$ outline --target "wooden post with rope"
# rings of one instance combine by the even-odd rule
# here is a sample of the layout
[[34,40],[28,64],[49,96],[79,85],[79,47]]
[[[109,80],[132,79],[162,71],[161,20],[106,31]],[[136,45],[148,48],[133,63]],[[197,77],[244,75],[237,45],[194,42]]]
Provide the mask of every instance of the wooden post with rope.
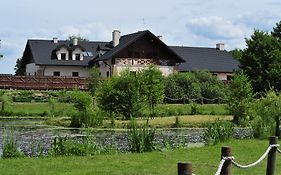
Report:
[[[231,160],[226,160],[224,164],[223,165],[220,175],[231,175],[231,164],[232,164]],[[223,159],[225,157],[229,157],[233,156],[231,154],[231,148],[229,147],[225,147],[225,146],[221,148],[221,159]]]
[[192,164],[187,162],[179,162],[178,165],[178,175],[192,175]]
[[[275,163],[276,157],[277,147],[272,147],[268,154],[267,164],[266,175],[274,175],[275,169]],[[278,141],[278,137],[274,136],[271,136],[269,139],[269,145],[276,145]]]

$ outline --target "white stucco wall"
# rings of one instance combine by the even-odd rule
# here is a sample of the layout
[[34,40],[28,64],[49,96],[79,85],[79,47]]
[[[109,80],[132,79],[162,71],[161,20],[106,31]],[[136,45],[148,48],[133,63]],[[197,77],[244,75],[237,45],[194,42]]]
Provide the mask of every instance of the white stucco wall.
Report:
[[[107,77],[107,73],[108,71],[110,75],[110,68],[108,65],[109,65],[111,65],[110,62],[111,61],[106,61],[107,65],[108,64],[107,66],[106,64],[102,63],[99,68],[100,70],[100,75],[102,78],[106,78]],[[112,68],[113,70],[113,65]]]
[[37,76],[37,71],[38,71],[40,67],[38,66],[34,63],[29,63],[31,64],[26,64],[26,75],[35,75],[36,74]]
[[227,76],[231,76],[234,74],[230,73],[215,73],[219,80],[227,80]]
[[66,55],[66,60],[69,60],[69,51],[66,49],[68,48],[62,47],[60,50],[56,51],[56,53],[58,60],[61,60],[61,53],[65,53]]
[[80,48],[76,48],[76,49],[72,51],[72,60],[76,60],[75,57],[76,54],[80,54],[80,60],[83,60],[83,56],[82,51]]
[[75,66],[46,66],[44,70],[44,75],[47,76],[53,76],[53,73],[56,72],[60,72],[60,76],[72,76],[72,72],[79,72],[79,77],[89,77],[89,69],[85,67]]

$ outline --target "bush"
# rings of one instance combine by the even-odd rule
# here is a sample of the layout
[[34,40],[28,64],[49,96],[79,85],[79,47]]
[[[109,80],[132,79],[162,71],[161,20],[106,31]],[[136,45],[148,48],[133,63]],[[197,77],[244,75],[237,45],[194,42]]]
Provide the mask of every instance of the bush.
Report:
[[269,137],[270,136],[274,135],[279,137],[280,135],[280,131],[279,127],[280,127],[281,103],[281,95],[273,91],[269,91],[266,95],[266,96],[258,100],[254,101],[250,107],[248,114],[251,120],[252,119],[253,119],[252,126],[254,133],[254,137],[261,138]]
[[3,151],[2,158],[11,158],[22,157],[23,155],[19,149],[18,151],[18,147],[16,139],[15,140],[14,135],[12,131],[8,131],[10,132],[4,133],[7,135],[3,136],[3,140],[2,149]]
[[135,152],[139,153],[144,152],[150,152],[156,149],[156,145],[154,141],[155,139],[155,134],[156,130],[152,128],[148,127],[148,120],[147,122],[142,128],[138,127],[135,121],[136,120],[131,120],[130,127],[128,133],[128,137],[129,149],[131,152]]
[[99,125],[102,124],[104,114],[99,110],[97,109],[94,110],[92,97],[89,93],[80,91],[75,91],[73,92],[72,93],[72,97],[74,102],[74,106],[77,110],[76,112],[72,114],[71,121],[71,126],[74,127],[94,127]]
[[216,144],[219,142],[225,141],[231,138],[232,137],[234,128],[232,123],[225,121],[218,120],[211,124],[209,124],[207,125],[207,129],[205,130],[203,136],[204,134],[204,139],[207,145],[208,144]]
[[234,118],[233,117],[233,122],[238,125],[239,125],[244,122],[245,122],[247,114],[247,110],[249,107],[250,102],[252,101],[254,96],[253,93],[251,83],[247,76],[243,74],[243,72],[236,74],[230,84],[228,91],[226,103],[227,103],[227,108]]
[[120,76],[115,76],[107,80],[98,88],[96,92],[97,100],[99,107],[110,114],[110,117],[112,117],[112,114],[120,115],[126,119],[131,119],[129,118],[141,116],[141,110],[144,105],[144,97],[140,93],[140,83],[138,75],[133,74],[128,70],[124,70]]

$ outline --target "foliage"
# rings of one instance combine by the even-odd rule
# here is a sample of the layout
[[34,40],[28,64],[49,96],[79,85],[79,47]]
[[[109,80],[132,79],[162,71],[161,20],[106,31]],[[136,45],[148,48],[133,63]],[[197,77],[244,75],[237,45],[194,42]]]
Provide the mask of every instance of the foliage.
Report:
[[253,120],[252,126],[254,131],[254,136],[259,138],[263,138],[268,137],[273,135],[280,136],[280,131],[279,127],[280,127],[281,106],[281,96],[275,92],[273,91],[269,91],[266,95],[266,96],[254,102],[251,106],[249,114],[251,118],[253,118],[254,122]]
[[232,50],[229,52],[235,59],[240,60],[242,58],[243,50],[237,48],[233,50]]
[[227,108],[229,111],[234,117],[233,122],[238,125],[242,124],[240,123],[246,120],[246,115],[247,109],[250,103],[253,99],[253,94],[250,79],[249,81],[248,77],[242,72],[236,74],[230,84],[226,101],[227,105]]
[[7,134],[5,135],[4,135],[2,140],[3,140],[2,148],[3,152],[2,154],[2,158],[11,158],[22,157],[23,155],[18,148],[17,142],[15,138],[14,139],[14,135],[13,131],[9,131],[3,134]]
[[165,96],[174,99],[179,99],[183,97],[185,97],[191,99],[196,99],[201,97],[201,91],[199,81],[198,81],[193,73],[176,73],[168,76],[165,80]]
[[276,22],[276,26],[274,27],[272,32],[271,33],[272,36],[280,41],[281,41],[281,22],[280,20],[277,24]]
[[254,92],[265,92],[268,90],[272,89],[280,91],[281,89],[281,68],[280,64],[281,60],[281,42],[279,37],[280,33],[278,33],[280,26],[280,21],[275,29],[271,34],[259,30],[255,30],[251,37],[246,39],[247,46],[244,50],[242,56],[240,60],[240,67],[243,71],[251,80]]
[[92,69],[91,67],[90,74],[90,75],[88,79],[88,88],[91,94],[91,95],[95,95],[95,93],[100,84],[100,82],[99,69],[95,67],[93,67]]
[[140,77],[141,95],[145,96],[146,100],[147,104],[148,103],[150,114],[151,117],[155,117],[155,105],[163,101],[164,95],[164,88],[162,72],[154,66],[149,66],[148,69],[145,69],[140,72]]
[[15,69],[14,67],[15,73],[15,75],[24,75],[25,73],[25,69],[23,61],[23,58],[18,58],[16,62]]
[[88,39],[81,36],[80,37],[80,33],[79,35],[69,35],[67,39],[68,40],[73,41],[74,39],[78,39],[78,41],[90,41]]
[[[195,77],[198,81],[200,86],[201,94],[202,98],[207,100],[202,101],[205,103],[216,103],[220,102],[222,101],[220,100],[225,98],[225,86],[221,80],[220,80],[215,76],[214,76],[208,72],[204,71],[195,71],[194,74]],[[211,100],[213,101],[210,101]]]
[[141,110],[143,106],[144,98],[140,93],[140,85],[139,81],[138,74],[132,74],[127,68],[125,71],[121,72],[120,76],[115,76],[103,82],[103,83],[97,90],[97,94],[96,94],[99,107],[104,110],[111,114],[109,115],[115,114],[120,115],[128,119],[139,116]]
[[100,111],[94,110],[93,105],[93,100],[90,94],[86,92],[78,91],[73,91],[71,96],[72,96],[74,104],[74,107],[78,110],[72,115],[71,122],[71,126],[76,127],[80,127],[85,126],[83,127],[97,126],[101,124],[103,119],[102,117],[104,117],[102,115],[98,115]]
[[8,94],[2,94],[4,95],[0,96],[1,106],[1,110],[3,113],[5,109],[6,111],[6,106],[9,105],[10,101],[11,101],[10,96],[6,95]]
[[128,139],[129,149],[131,152],[135,152],[139,153],[144,152],[150,152],[156,149],[156,146],[154,141],[155,137],[155,134],[156,130],[148,126],[148,119],[145,125],[141,128],[138,127],[134,119],[132,119],[130,125],[130,127],[128,133]]
[[50,116],[53,117],[55,116],[55,107],[57,104],[55,99],[51,98],[48,100],[48,102],[50,109]]
[[[165,80],[165,95],[167,98],[166,102],[167,100],[169,103],[169,98],[176,99],[187,99],[191,100],[195,102],[214,103],[222,102],[221,101],[221,99],[223,99],[225,95],[225,87],[223,83],[214,76],[211,74],[205,71],[194,71],[196,72],[179,73],[173,74],[168,76]],[[182,101],[176,101],[179,102],[187,102],[184,100],[180,100]]]
[[217,143],[229,140],[232,136],[233,135],[233,131],[234,127],[233,126],[230,122],[226,121],[225,121],[218,120],[211,124],[208,124],[207,128],[204,132],[204,139],[207,144],[217,144]]

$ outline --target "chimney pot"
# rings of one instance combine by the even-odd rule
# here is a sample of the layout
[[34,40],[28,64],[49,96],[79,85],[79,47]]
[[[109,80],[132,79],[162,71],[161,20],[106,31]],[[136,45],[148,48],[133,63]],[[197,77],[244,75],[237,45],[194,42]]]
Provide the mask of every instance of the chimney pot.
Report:
[[219,51],[224,51],[225,49],[225,44],[223,43],[219,43],[217,44],[216,45],[216,49],[221,50]]
[[112,34],[112,38],[113,46],[116,47],[119,43],[120,38],[121,36],[121,32],[118,30],[113,30]]
[[58,43],[58,38],[57,37],[53,37],[53,43]]
[[78,38],[74,38],[73,40],[73,44],[74,46],[78,45]]

